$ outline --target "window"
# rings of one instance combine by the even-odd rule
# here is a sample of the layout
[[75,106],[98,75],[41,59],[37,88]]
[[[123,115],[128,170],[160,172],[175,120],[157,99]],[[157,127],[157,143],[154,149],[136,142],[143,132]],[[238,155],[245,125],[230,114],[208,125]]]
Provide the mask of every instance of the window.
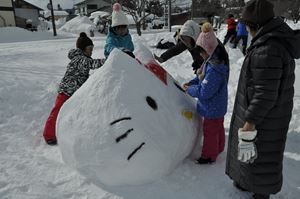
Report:
[[97,9],[97,5],[95,4],[88,4],[87,7],[88,10]]

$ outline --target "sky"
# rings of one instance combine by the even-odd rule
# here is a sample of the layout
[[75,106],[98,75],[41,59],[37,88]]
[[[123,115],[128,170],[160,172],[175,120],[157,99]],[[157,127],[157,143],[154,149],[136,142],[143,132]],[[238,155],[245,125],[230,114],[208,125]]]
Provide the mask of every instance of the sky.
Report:
[[[57,8],[57,4],[60,4],[63,9],[69,9],[73,7],[73,2],[74,4],[73,0],[52,0],[53,6],[55,8]],[[26,1],[35,5],[42,8],[43,9],[47,9],[47,7],[46,7],[49,2],[49,0],[26,0]]]

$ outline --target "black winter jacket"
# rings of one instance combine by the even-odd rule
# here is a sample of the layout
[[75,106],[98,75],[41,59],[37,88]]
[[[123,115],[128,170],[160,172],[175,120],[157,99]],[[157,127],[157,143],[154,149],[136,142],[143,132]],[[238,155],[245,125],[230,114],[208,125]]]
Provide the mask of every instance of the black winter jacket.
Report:
[[[294,31],[285,23],[279,18],[274,18],[259,30],[255,37],[252,40],[243,64],[240,75],[234,108],[232,115],[229,134],[226,169],[226,174],[244,188],[254,193],[267,194],[275,194],[281,190],[282,182],[282,168],[283,154],[290,120],[292,115],[294,90],[295,71],[295,63],[294,59],[300,57],[300,31]],[[243,127],[246,121],[255,124],[258,132],[255,143],[259,157],[251,164],[243,163],[237,160],[238,146],[238,129]]]
[[178,40],[177,44],[174,46],[170,48],[160,56],[163,60],[164,62],[173,57],[179,54],[188,49],[193,59],[192,67],[195,72],[198,68],[200,68],[203,62],[203,58],[200,56],[200,52],[197,48],[189,49],[186,46],[181,40]]
[[67,67],[67,70],[59,85],[58,93],[63,93],[69,96],[73,95],[74,92],[81,87],[84,82],[88,79],[90,69],[95,69],[101,67],[104,63],[105,59],[93,59],[89,57],[85,56],[82,50],[77,48],[78,49],[71,49],[68,54],[68,58],[71,60]]

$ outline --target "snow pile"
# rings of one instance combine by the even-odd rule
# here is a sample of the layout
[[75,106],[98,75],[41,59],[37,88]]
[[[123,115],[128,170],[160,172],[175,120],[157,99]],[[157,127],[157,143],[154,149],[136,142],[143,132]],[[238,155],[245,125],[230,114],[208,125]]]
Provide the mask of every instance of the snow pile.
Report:
[[[53,34],[52,32],[42,32],[40,31],[36,32],[32,32],[22,28],[16,27],[4,27],[0,28],[0,35],[1,35],[0,39],[0,43],[20,42],[30,41],[47,40],[54,39]],[[58,36],[60,37],[55,37],[58,38],[62,38],[62,36]]]
[[93,19],[94,19],[98,17],[103,18],[101,17],[106,17],[112,15],[110,13],[103,11],[96,11],[90,14],[92,15],[88,18],[92,20]]
[[64,162],[75,168],[83,175],[96,184],[113,186],[126,185],[137,185],[152,182],[172,172],[192,151],[198,137],[200,120],[196,112],[196,104],[195,100],[183,92],[176,81],[162,68],[153,60],[151,52],[144,48],[137,48],[138,59],[148,62],[144,65],[116,48],[110,55],[104,66],[95,72],[79,90],[65,103],[60,112],[57,124],[57,136]]
[[69,21],[65,24],[58,30],[62,31],[77,34],[81,34],[79,33],[84,32],[88,35],[90,34],[90,31],[94,31],[96,27],[95,26],[93,22],[87,17],[86,16],[80,17],[82,16],[78,16],[73,19]]

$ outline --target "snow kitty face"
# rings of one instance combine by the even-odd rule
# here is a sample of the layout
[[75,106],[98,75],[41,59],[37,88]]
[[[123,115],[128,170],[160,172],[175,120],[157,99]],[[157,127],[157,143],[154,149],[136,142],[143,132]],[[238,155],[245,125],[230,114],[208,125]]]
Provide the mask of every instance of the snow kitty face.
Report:
[[151,60],[147,49],[140,50],[144,56],[137,56],[139,60],[146,60],[147,66],[116,49],[111,54],[103,67],[96,71],[86,82],[64,105],[61,109],[57,123],[57,132],[58,142],[64,161],[96,184],[103,185],[137,185],[154,181],[168,174],[189,155],[193,148],[198,132],[199,120],[196,115],[196,101],[184,93],[172,77],[155,62],[151,62],[152,56],[150,51]]

